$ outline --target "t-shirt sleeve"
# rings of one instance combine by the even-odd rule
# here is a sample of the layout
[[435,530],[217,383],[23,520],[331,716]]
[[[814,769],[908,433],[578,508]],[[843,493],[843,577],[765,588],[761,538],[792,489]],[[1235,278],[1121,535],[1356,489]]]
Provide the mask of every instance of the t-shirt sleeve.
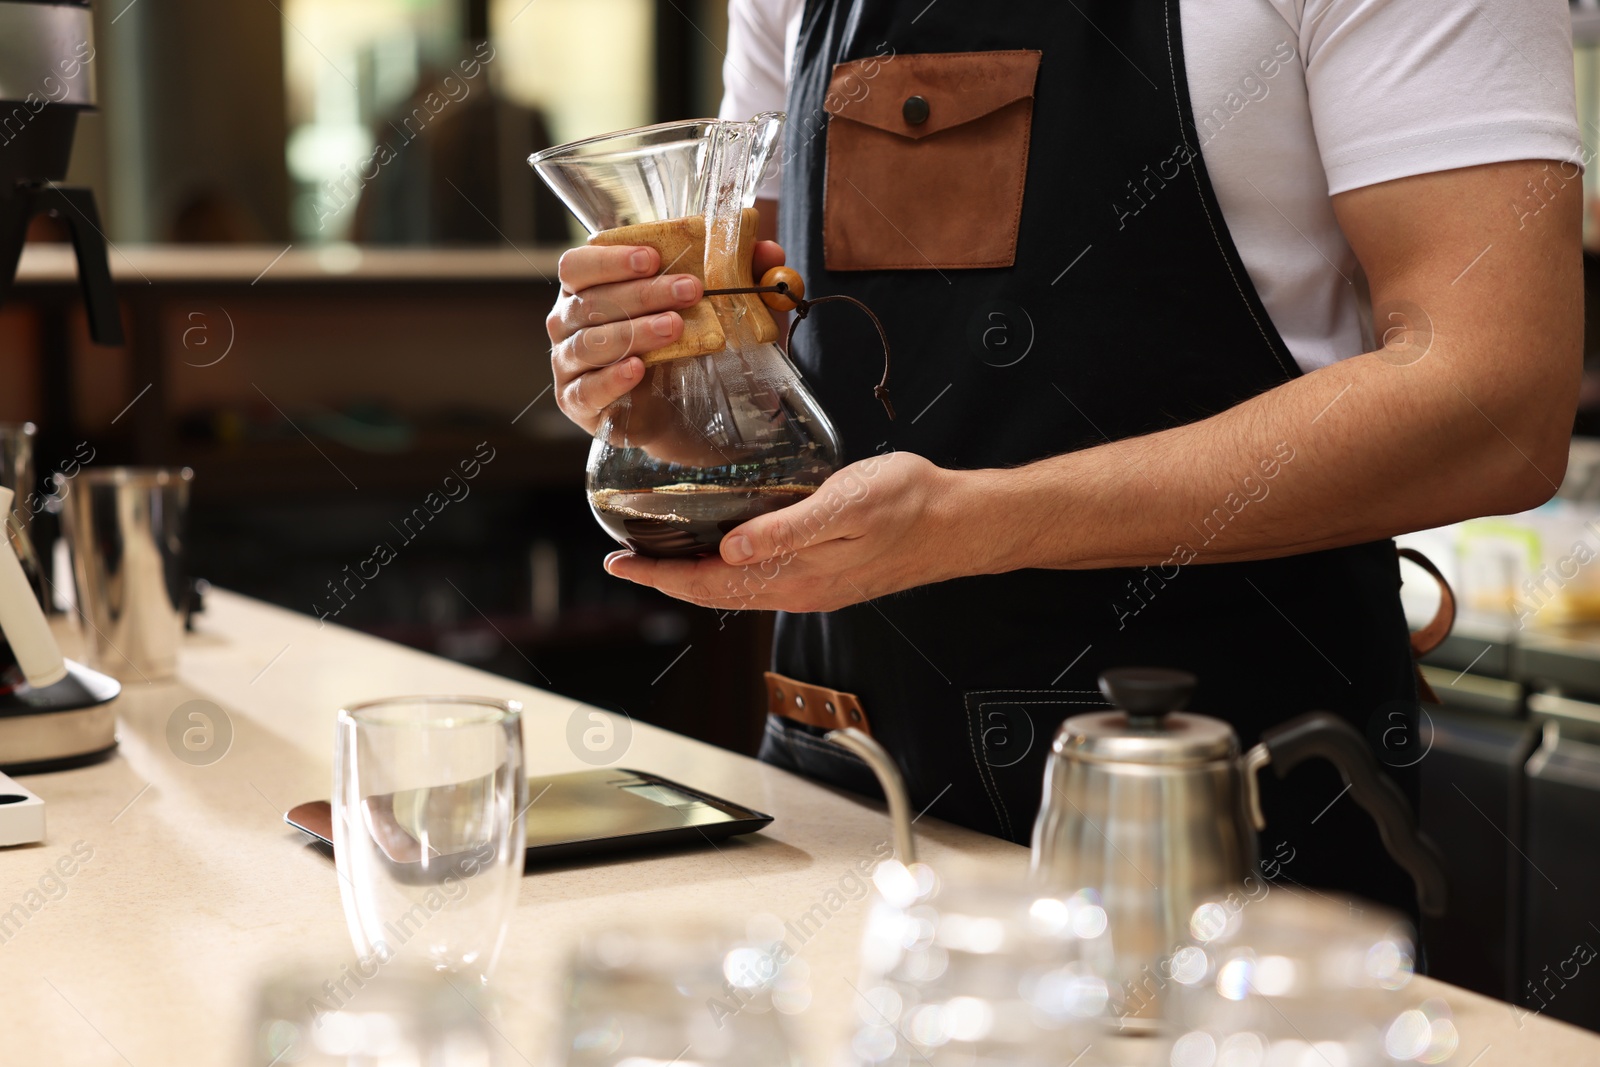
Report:
[[1312,116],[1331,194],[1407,176],[1517,159],[1562,160],[1585,165],[1576,109],[1569,7],[1565,0],[1273,0],[1298,27]]
[[[728,38],[723,67],[724,92],[719,112],[720,119],[743,120],[764,112],[785,110],[787,74],[786,32],[790,16],[790,5],[782,0],[730,0]],[[778,194],[779,175],[775,159],[758,195],[775,200]]]

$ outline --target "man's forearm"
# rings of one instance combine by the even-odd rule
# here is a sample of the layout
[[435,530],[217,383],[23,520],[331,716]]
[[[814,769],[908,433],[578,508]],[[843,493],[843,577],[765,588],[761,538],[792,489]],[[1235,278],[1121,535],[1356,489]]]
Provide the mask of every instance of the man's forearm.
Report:
[[1351,544],[1484,514],[1533,506],[1554,492],[1563,472],[1544,449],[1509,437],[1497,429],[1488,410],[1500,406],[1475,398],[1447,375],[1393,365],[1370,353],[1305,376],[1202,422],[1052,458],[1007,471],[953,472],[951,485],[961,513],[984,524],[979,540],[994,547],[981,569],[1113,567],[1265,558]]
[[[1581,368],[1582,334],[1581,186],[1576,165],[1533,160],[1491,164],[1400,179],[1338,194],[1331,200],[1339,223],[1367,278],[1382,348],[1302,376],[1201,422],[1046,459],[1012,470],[950,471],[911,454],[875,458],[837,472],[811,502],[754,518],[729,534],[716,558],[653,561],[624,551],[607,558],[607,571],[702,605],[825,612],[921,585],[976,574],[1022,569],[1168,566],[1274,557],[1351,544],[1482,514],[1523,510],[1551,497],[1564,473]],[[1217,373],[1228,374],[1228,337],[1216,337]],[[1543,190],[1537,211],[1527,208],[1528,189]],[[1094,420],[1093,399],[1070,398]],[[832,500],[824,523],[811,521]]]
[[[1572,165],[1521,161],[1429,174],[1344,193],[1333,199],[1339,221],[1367,272],[1382,348],[1304,375],[1211,418],[1187,426],[1036,462],[1014,470],[950,474],[947,489],[968,528],[947,538],[953,552],[971,552],[975,534],[993,548],[971,563],[974,570],[1129,566],[1267,558],[1356,543],[1471,517],[1531,508],[1554,494],[1563,475],[1582,364],[1581,188]],[[1512,210],[1530,188],[1547,192],[1537,213]]]

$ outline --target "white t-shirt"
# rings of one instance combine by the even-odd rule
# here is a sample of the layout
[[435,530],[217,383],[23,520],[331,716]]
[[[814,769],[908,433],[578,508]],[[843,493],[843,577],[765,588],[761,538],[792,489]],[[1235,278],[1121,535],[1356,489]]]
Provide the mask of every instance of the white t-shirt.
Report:
[[[1518,159],[1585,162],[1576,114],[1569,9],[1566,0],[1181,0],[1180,11],[1188,85],[1205,161],[1230,233],[1271,318],[1302,369],[1311,370],[1376,347],[1363,334],[1356,259],[1336,222],[1329,195],[1406,176]],[[731,0],[721,116],[739,119],[784,107],[787,74],[797,39],[804,0]],[[763,195],[777,197],[775,178]]]

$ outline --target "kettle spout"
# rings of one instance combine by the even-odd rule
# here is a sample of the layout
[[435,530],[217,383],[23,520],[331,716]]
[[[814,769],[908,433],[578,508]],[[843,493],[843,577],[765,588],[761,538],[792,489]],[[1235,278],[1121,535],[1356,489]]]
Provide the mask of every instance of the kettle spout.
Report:
[[848,727],[827,732],[824,739],[850,751],[862,759],[875,774],[885,795],[894,829],[896,859],[904,865],[909,866],[916,862],[910,805],[903,778],[898,766],[880,743],[859,729]]

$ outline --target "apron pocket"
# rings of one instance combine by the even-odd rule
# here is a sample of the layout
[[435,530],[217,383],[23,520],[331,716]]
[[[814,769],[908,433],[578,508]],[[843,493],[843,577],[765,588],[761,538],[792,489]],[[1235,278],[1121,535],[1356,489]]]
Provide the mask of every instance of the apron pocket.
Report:
[[824,107],[829,113],[824,210],[824,265],[831,270],[1003,268],[1014,263],[1029,148],[1034,87],[1041,55],[1037,50],[878,56],[835,65]]
[[970,744],[979,777],[993,809],[1001,836],[1020,844],[1028,844],[1040,801],[1044,771],[1057,728],[1066,718],[1110,707],[1097,691],[1049,690],[990,690],[964,693]]

